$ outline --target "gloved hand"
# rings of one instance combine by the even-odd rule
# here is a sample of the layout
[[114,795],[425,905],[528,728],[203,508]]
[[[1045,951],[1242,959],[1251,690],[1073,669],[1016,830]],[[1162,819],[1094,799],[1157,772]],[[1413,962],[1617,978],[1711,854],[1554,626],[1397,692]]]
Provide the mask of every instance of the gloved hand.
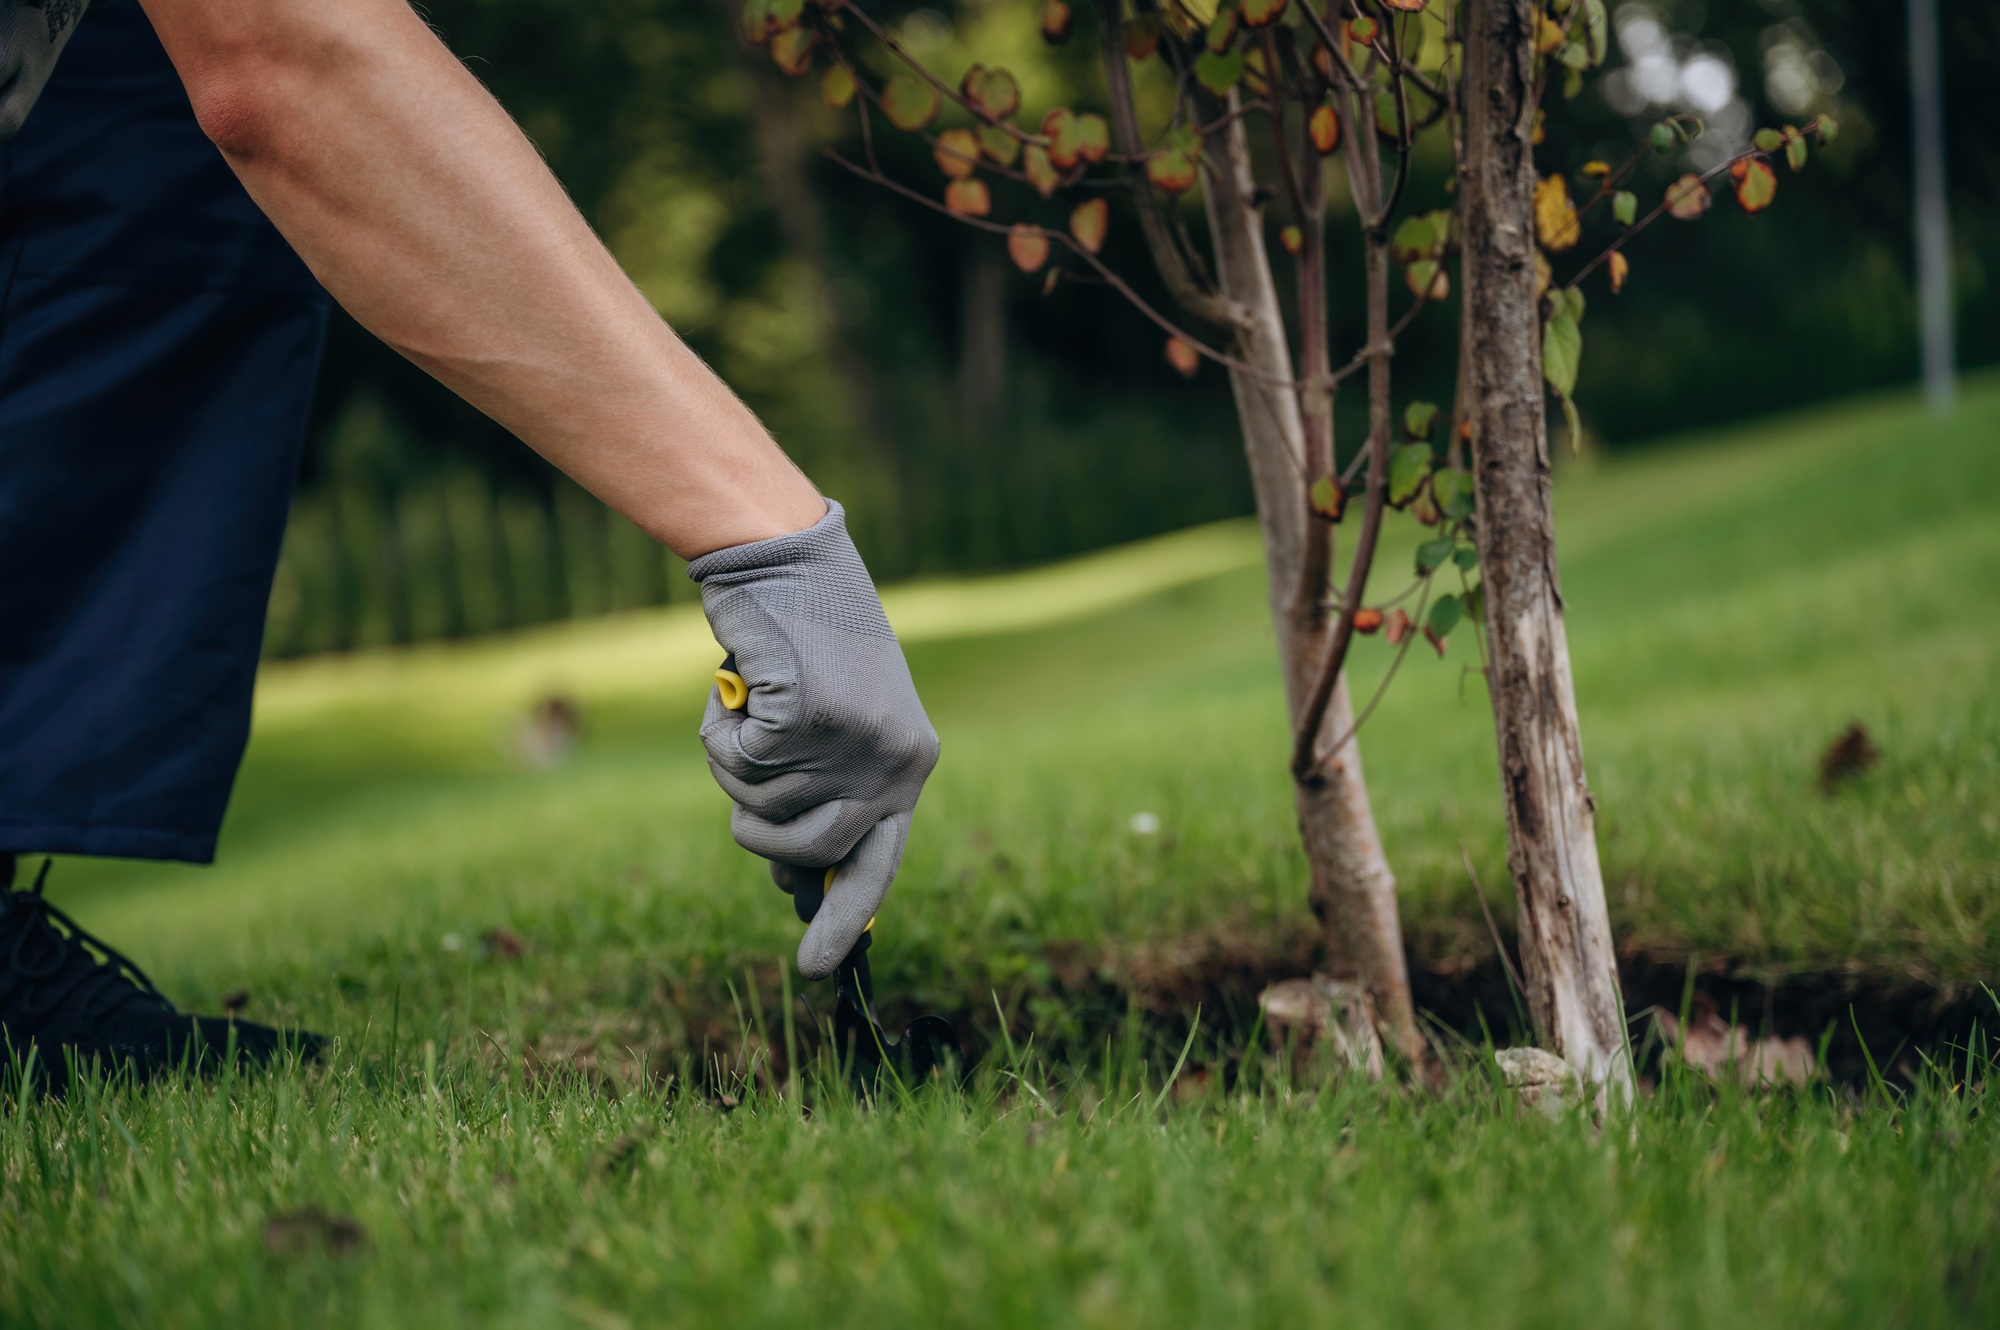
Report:
[[798,969],[810,979],[832,975],[872,920],[898,869],[920,789],[937,762],[940,744],[917,696],[906,662],[836,503],[829,502],[827,515],[806,531],[715,551],[690,563],[710,626],[750,691],[738,711],[725,706],[720,688],[711,691],[700,734],[714,778],[735,803],[731,830],[739,845],[772,861],[773,878],[788,892],[802,870],[818,876],[835,866],[833,884],[798,948]]

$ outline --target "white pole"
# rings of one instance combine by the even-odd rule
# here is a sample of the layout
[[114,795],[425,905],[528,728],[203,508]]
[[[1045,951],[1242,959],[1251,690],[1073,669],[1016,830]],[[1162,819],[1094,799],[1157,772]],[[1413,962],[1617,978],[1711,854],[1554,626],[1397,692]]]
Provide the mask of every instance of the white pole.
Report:
[[1928,409],[1935,415],[1949,414],[1955,403],[1955,357],[1938,28],[1936,0],[1908,0],[1913,137],[1914,219],[1918,305],[1924,397]]

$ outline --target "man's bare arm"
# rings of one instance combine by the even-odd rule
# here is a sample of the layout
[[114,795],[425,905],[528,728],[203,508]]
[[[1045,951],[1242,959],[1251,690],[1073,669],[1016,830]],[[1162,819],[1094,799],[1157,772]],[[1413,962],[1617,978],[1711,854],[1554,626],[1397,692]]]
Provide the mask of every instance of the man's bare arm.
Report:
[[141,0],[189,92],[197,117],[254,198],[329,291],[362,325],[507,428],[624,515],[684,557],[804,529],[825,514],[825,504],[749,411],[662,321],[594,236],[522,132],[402,0]]
[[89,0],[0,0],[0,144],[15,137],[39,96]]

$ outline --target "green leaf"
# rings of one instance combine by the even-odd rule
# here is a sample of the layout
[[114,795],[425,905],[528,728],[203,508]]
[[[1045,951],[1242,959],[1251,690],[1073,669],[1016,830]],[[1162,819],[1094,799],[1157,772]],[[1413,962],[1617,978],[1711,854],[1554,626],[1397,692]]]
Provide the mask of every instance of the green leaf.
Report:
[[1662,121],[1653,125],[1649,136],[1651,145],[1656,151],[1665,152],[1673,146],[1676,136],[1673,128],[1669,123]]
[[1407,443],[1396,448],[1391,452],[1388,501],[1392,505],[1400,508],[1414,498],[1430,470],[1432,461],[1432,448],[1426,443]]
[[1637,195],[1630,191],[1618,190],[1613,192],[1611,202],[1614,219],[1621,225],[1629,227],[1634,224],[1637,214]]
[[1793,172],[1797,172],[1803,169],[1807,163],[1808,155],[1808,148],[1805,136],[1794,128],[1788,126],[1786,131],[1785,154],[1787,162]]
[[1483,581],[1470,589],[1463,598],[1464,614],[1467,619],[1476,623],[1483,620],[1484,590]]
[[1233,49],[1226,52],[1205,51],[1195,62],[1196,80],[1212,94],[1219,97],[1226,95],[1241,77],[1244,63],[1243,52]]
[[1784,143],[1784,136],[1779,130],[1768,128],[1761,128],[1753,135],[1753,144],[1760,151],[1768,153],[1776,152]]
[[1405,219],[1397,228],[1391,238],[1391,251],[1396,262],[1406,264],[1420,258],[1433,256],[1442,247],[1441,238],[1436,233],[1429,215],[1413,215]]
[[1454,628],[1463,616],[1464,608],[1457,595],[1446,594],[1433,602],[1426,617],[1426,626],[1435,637],[1443,638]]
[[1229,46],[1236,34],[1240,15],[1234,6],[1222,6],[1218,10],[1207,31],[1205,44],[1208,51],[1219,53]]
[[1462,571],[1470,571],[1479,565],[1479,556],[1477,550],[1469,545],[1457,548],[1453,553],[1452,558],[1455,565]]
[[1545,379],[1565,399],[1573,393],[1579,368],[1582,344],[1580,327],[1576,319],[1565,314],[1550,318],[1544,327],[1543,350]]
[[1835,141],[1838,131],[1837,122],[1830,116],[1823,114],[1817,117],[1818,134],[1820,142],[1823,147]]
[[1428,439],[1439,411],[1435,403],[1424,401],[1416,401],[1408,404],[1404,416],[1404,425],[1407,436],[1412,439]]
[[1580,323],[1585,313],[1585,298],[1581,289],[1557,287],[1550,291],[1548,298],[1552,318],[1565,318]]
[[1331,475],[1323,474],[1312,485],[1309,492],[1309,501],[1313,511],[1335,522],[1340,521],[1346,497],[1338,484]]
[[1604,0],[1585,0],[1581,26],[1583,39],[1589,55],[1589,66],[1595,67],[1603,64],[1607,57],[1611,26]]
[[1451,557],[1455,543],[1453,537],[1445,536],[1425,542],[1418,547],[1415,557],[1416,574],[1420,576],[1427,575],[1435,570]]
[[1470,472],[1447,467],[1435,471],[1431,478],[1431,494],[1439,509],[1448,519],[1460,520],[1470,515],[1474,505],[1474,482]]
[[907,132],[913,132],[924,127],[936,116],[939,108],[939,94],[929,83],[905,76],[899,76],[889,80],[882,92],[881,101],[883,111],[894,126]]

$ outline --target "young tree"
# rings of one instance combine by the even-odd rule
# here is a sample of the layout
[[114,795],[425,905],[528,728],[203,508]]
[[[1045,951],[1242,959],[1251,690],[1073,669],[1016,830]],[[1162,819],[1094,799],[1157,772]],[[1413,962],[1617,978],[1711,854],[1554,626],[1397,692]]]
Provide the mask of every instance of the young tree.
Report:
[[[1618,990],[1563,633],[1549,502],[1545,386],[1580,431],[1573,401],[1586,277],[1603,268],[1615,293],[1629,272],[1626,244],[1661,215],[1693,219],[1709,205],[1708,182],[1727,170],[1746,211],[1768,206],[1776,186],[1770,154],[1804,165],[1806,132],[1761,130],[1755,145],[1704,175],[1683,175],[1644,219],[1623,182],[1648,151],[1671,151],[1701,131],[1687,116],[1660,122],[1624,165],[1583,164],[1597,191],[1579,207],[1561,173],[1538,177],[1532,157],[1551,81],[1571,97],[1608,52],[1609,20],[1602,0],[1472,0],[1467,33],[1454,0],[1097,0],[1107,115],[1054,106],[1024,129],[1019,84],[1006,70],[975,64],[952,82],[919,61],[853,0],[747,0],[745,33],[790,74],[820,66],[826,104],[857,111],[862,160],[829,153],[841,166],[910,200],[1004,239],[1015,265],[1053,287],[1064,273],[1109,285],[1166,335],[1165,358],[1188,376],[1206,359],[1228,371],[1256,497],[1292,730],[1290,763],[1298,820],[1329,945],[1364,981],[1381,1034],[1414,1067],[1428,1061],[1410,995],[1392,876],[1375,827],[1355,736],[1381,692],[1355,717],[1343,669],[1355,634],[1383,633],[1397,649],[1384,690],[1419,634],[1442,654],[1456,624],[1483,616],[1532,1015],[1540,1037],[1592,1079],[1629,1085]],[[1398,337],[1428,306],[1445,300],[1463,236],[1460,402],[1434,448],[1440,411],[1423,401],[1396,412],[1390,371]],[[1360,346],[1335,357],[1328,313],[1327,173],[1340,160],[1363,261],[1366,318]],[[1101,257],[1115,192],[1127,196],[1160,281],[1201,334],[1154,308]],[[1406,587],[1368,603],[1383,522],[1399,509],[1429,528]],[[876,151],[876,117],[927,142],[943,180],[942,197],[887,174]],[[1410,203],[1414,161],[1427,134],[1443,141],[1455,166],[1453,206],[1420,211]],[[1332,396],[1353,376],[1365,376],[1368,434],[1344,469],[1336,464]],[[1553,270],[1601,206],[1618,233],[1564,285]],[[995,218],[995,184],[1031,215],[1062,197],[1064,224]],[[1043,36],[1066,42],[1076,21],[1067,0],[1039,0]],[[1294,288],[1287,306],[1267,241],[1275,210]],[[1197,190],[1209,242],[1206,262],[1187,223]],[[1359,513],[1344,572],[1336,555],[1352,500]],[[872,38],[885,73],[846,50],[855,37]]]

